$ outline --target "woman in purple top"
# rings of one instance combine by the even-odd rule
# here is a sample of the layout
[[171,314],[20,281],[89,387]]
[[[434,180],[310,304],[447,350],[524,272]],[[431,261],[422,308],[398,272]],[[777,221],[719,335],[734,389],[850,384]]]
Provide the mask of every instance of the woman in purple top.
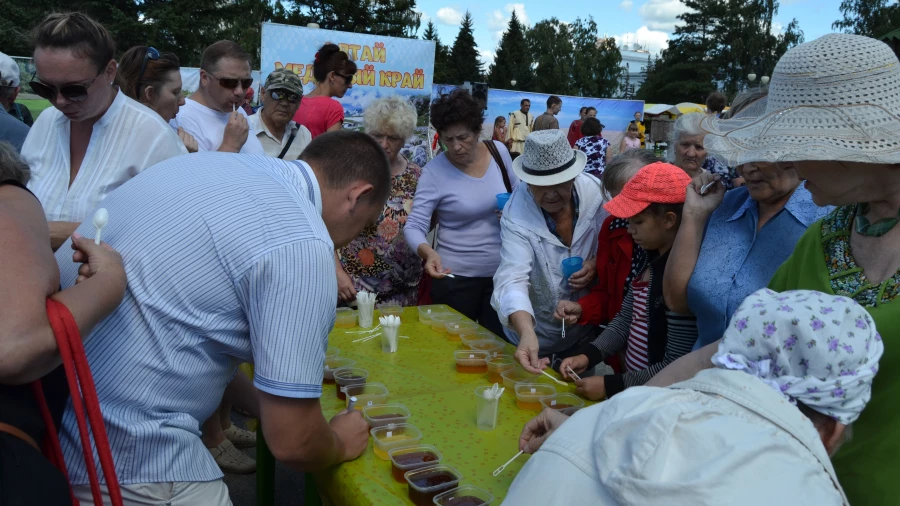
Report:
[[[443,95],[431,104],[431,120],[446,150],[427,164],[419,180],[412,207],[404,231],[406,241],[425,261],[425,272],[433,278],[431,296],[434,303],[448,305],[500,336],[504,335],[497,315],[490,304],[493,287],[493,276],[500,262],[500,227],[495,195],[510,192],[519,181],[510,169],[512,162],[506,147],[500,142],[479,142],[483,121],[483,105],[464,90],[456,90],[448,95]],[[434,219],[438,226],[434,248],[425,240]],[[504,166],[497,165],[497,156]]]

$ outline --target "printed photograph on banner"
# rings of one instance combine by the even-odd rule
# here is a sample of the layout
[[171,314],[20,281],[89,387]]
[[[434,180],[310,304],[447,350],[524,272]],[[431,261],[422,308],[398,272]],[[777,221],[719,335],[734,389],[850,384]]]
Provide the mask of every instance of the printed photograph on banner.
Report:
[[[644,102],[639,100],[628,100],[588,97],[580,97],[557,95],[563,102],[561,111],[556,115],[561,130],[567,133],[572,122],[579,119],[579,112],[582,107],[593,107],[597,109],[596,117],[604,127],[601,135],[610,142],[610,151],[608,157],[616,150],[629,124],[634,118],[634,113],[640,111],[643,115]],[[506,118],[514,111],[519,110],[521,101],[527,98],[531,103],[530,114],[535,118],[547,110],[547,99],[552,95],[491,88],[489,92],[482,137],[486,139],[491,137],[495,118],[499,116]],[[443,94],[449,93],[458,86],[435,84],[432,91],[432,100]]]
[[428,138],[429,114],[432,85],[435,49],[433,41],[410,39],[265,23],[262,27],[261,48],[261,82],[265,82],[268,73],[277,68],[287,68],[302,78],[305,94],[313,90],[316,82],[313,73],[313,64],[317,50],[326,43],[335,43],[355,62],[358,69],[352,80],[352,86],[339,101],[344,109],[344,128],[364,131],[362,116],[366,106],[378,98],[394,95],[404,96],[416,109],[418,114],[417,127],[413,138],[408,141],[401,153],[414,163],[424,166],[430,158],[431,153]]

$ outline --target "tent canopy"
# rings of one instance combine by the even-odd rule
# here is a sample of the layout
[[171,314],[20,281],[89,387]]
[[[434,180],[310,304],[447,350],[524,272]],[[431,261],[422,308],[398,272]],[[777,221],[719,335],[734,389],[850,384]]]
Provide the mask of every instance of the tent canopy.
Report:
[[658,115],[662,114],[667,113],[674,116],[678,116],[682,114],[676,106],[665,104],[645,104],[644,111],[644,115]]

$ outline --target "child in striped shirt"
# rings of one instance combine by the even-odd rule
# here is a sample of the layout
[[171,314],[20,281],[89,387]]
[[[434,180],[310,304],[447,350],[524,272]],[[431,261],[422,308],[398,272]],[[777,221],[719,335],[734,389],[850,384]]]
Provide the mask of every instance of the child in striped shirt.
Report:
[[[694,316],[672,313],[665,305],[662,286],[667,258],[678,231],[686,190],[692,179],[681,169],[670,164],[660,162],[645,166],[625,185],[621,193],[603,206],[612,216],[629,220],[628,229],[635,243],[650,253],[650,262],[640,275],[634,278],[625,297],[621,310],[597,339],[583,347],[580,354],[565,359],[560,366],[560,372],[565,378],[570,379],[569,367],[577,374],[594,366],[606,356],[625,350],[625,373],[585,378],[576,382],[577,392],[592,400],[600,400],[612,396],[630,386],[642,385],[671,362],[690,351],[697,339],[696,322]],[[560,306],[564,312],[567,323],[575,323],[582,315],[582,307],[576,302],[567,302]]]

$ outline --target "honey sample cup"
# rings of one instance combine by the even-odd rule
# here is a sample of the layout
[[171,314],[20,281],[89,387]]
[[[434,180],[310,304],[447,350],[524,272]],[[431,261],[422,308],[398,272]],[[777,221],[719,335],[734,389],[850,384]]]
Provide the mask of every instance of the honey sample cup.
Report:
[[499,398],[489,398],[485,397],[485,392],[491,390],[493,386],[480,386],[475,389],[475,398],[476,424],[478,429],[487,431],[495,429],[497,424],[499,407]]

